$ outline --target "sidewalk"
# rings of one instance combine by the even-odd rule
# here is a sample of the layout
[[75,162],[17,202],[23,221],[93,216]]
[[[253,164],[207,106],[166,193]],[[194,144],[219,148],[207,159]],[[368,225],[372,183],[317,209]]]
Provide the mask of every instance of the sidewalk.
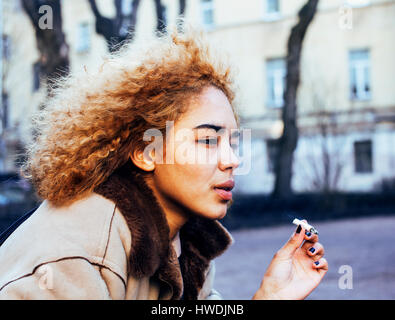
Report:
[[[329,270],[320,284],[310,295],[307,299],[395,299],[395,216],[387,216],[385,217],[359,218],[316,223],[308,221],[318,229],[320,233],[319,242],[325,246],[325,256],[329,264]],[[258,288],[267,267],[274,254],[287,240],[296,227],[290,223],[289,225],[249,230],[240,230],[231,232],[236,242],[224,254],[216,259],[216,278],[213,286],[223,295],[224,299],[235,299],[250,300]],[[340,276],[344,275],[338,272],[341,265],[348,265],[352,267],[353,279],[353,289],[340,289],[338,284]]]

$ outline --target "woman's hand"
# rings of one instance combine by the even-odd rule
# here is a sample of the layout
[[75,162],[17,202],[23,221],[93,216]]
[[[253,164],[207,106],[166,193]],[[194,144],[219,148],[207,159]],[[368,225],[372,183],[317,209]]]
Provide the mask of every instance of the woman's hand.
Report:
[[274,256],[262,280],[260,287],[252,299],[254,300],[277,299],[286,299],[290,300],[299,299],[303,299],[309,295],[318,285],[328,270],[328,264],[324,257],[324,248],[318,241],[318,235],[307,233],[303,227],[299,226],[288,241]]

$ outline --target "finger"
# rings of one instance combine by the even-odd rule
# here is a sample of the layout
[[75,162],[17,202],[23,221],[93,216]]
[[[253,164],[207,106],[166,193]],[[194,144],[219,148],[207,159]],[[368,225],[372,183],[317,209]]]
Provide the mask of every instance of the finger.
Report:
[[[301,248],[306,250],[318,243],[318,237],[316,238],[312,236],[307,239],[308,240],[305,240]],[[306,239],[306,235],[305,234],[305,239]]]
[[323,275],[328,271],[328,263],[326,259],[324,258],[322,258],[318,260],[313,262],[312,263],[314,269],[317,269],[318,272]]
[[[308,241],[313,242],[317,242],[318,240],[319,239],[317,234],[313,233],[308,230],[305,230],[305,240]],[[304,220],[300,220],[308,224],[307,220],[306,219],[302,219]]]
[[317,242],[312,245],[311,243],[307,242],[306,242],[302,245],[302,249],[304,249],[307,254],[311,257],[314,257],[314,260],[318,260],[324,256],[325,251],[323,245]]
[[305,237],[303,238],[307,241],[311,243],[318,242],[319,238],[317,234],[309,232],[307,229],[305,232]]
[[301,245],[304,240],[305,233],[305,229],[300,225],[298,225],[298,226],[287,242],[285,244],[277,253],[279,255],[287,258],[292,256],[295,252]]

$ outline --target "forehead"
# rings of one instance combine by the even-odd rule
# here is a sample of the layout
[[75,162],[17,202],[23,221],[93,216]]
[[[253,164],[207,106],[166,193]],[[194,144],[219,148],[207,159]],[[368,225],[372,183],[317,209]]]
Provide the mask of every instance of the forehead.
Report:
[[[219,89],[212,87],[208,87],[196,98],[192,100],[187,110],[175,125],[181,128],[194,128],[203,124],[207,124],[209,123],[229,129],[238,129],[237,124],[233,110],[231,105],[225,94]],[[203,126],[200,130],[210,129],[209,127]]]

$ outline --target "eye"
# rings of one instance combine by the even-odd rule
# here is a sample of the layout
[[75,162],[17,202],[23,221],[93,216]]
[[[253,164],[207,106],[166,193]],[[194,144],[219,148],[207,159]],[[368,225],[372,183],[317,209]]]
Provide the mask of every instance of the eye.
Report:
[[218,141],[217,138],[212,138],[206,137],[208,138],[200,139],[199,138],[198,142],[201,143],[211,146],[213,146],[217,145]]
[[238,150],[239,148],[239,144],[237,143],[231,143],[231,148],[234,150]]
[[239,146],[240,144],[238,139],[231,139],[229,140],[230,146],[233,150],[238,150],[239,148]]

